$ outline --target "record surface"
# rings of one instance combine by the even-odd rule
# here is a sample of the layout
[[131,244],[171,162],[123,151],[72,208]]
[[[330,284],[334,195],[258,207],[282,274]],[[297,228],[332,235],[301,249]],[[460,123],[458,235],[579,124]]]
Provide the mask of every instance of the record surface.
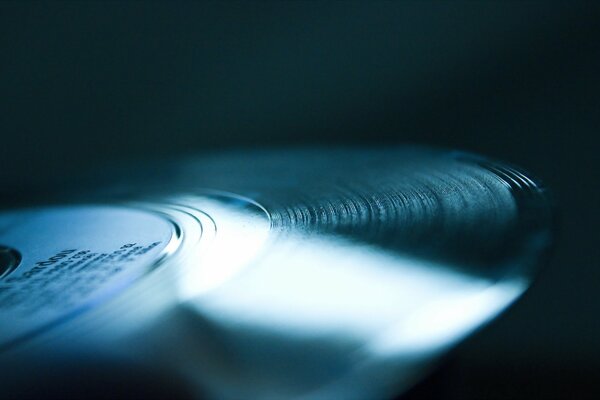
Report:
[[[41,204],[0,212],[0,383],[9,393],[54,396],[93,389],[106,394],[116,390],[111,383],[122,365],[139,372],[140,381],[125,378],[126,394],[146,393],[138,386],[154,387],[157,378],[177,387],[186,396],[220,398],[387,398],[402,393],[433,367],[440,357],[515,301],[527,289],[550,242],[551,212],[544,188],[515,168],[464,153],[418,148],[299,150],[227,153],[108,169]],[[41,394],[27,384],[33,377],[47,389]]]

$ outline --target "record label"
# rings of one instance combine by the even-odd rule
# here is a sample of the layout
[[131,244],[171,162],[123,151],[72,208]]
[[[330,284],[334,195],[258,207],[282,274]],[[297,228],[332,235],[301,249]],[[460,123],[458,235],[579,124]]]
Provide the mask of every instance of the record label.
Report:
[[149,271],[168,253],[174,251],[177,246],[178,236],[174,225],[165,218],[138,210],[123,207],[107,206],[77,206],[73,207],[52,207],[4,213],[0,215],[0,244],[19,256],[18,265],[14,256],[9,266],[7,260],[0,283],[0,319],[12,322],[0,331],[0,348],[4,346],[21,335],[32,332],[85,309],[122,290]]

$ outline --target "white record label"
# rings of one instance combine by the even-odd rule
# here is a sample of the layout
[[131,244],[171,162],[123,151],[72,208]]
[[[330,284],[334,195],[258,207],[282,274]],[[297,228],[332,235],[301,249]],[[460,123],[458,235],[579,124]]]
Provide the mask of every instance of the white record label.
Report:
[[5,251],[18,255],[9,260],[5,257],[5,264],[0,283],[0,320],[12,322],[0,331],[0,347],[53,323],[68,317],[94,305],[124,289],[155,266],[165,253],[173,250],[177,238],[175,226],[167,219],[158,215],[124,207],[106,206],[74,206],[68,207],[53,207],[0,213],[0,244]]

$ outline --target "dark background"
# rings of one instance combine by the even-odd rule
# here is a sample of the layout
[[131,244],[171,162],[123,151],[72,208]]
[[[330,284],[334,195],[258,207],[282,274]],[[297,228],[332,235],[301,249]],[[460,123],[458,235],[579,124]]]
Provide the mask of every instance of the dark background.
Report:
[[410,142],[475,151],[523,166],[544,180],[554,192],[560,206],[560,225],[554,254],[530,292],[512,310],[481,334],[462,346],[434,376],[411,392],[409,397],[477,398],[599,396],[596,382],[600,377],[600,275],[597,237],[599,196],[600,58],[600,4],[592,2],[428,3],[281,3],[277,2],[161,3],[14,2],[0,4],[0,177],[2,202],[12,202],[40,184],[68,179],[81,171],[132,158],[166,157],[229,148],[257,148],[299,145],[384,145]]

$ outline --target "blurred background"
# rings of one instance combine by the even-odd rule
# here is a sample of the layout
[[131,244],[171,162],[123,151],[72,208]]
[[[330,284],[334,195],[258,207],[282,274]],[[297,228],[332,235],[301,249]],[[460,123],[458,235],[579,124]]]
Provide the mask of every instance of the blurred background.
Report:
[[293,146],[371,146],[413,143],[469,150],[520,165],[545,181],[558,199],[560,219],[557,246],[535,285],[513,309],[449,357],[435,374],[406,395],[410,398],[558,398],[570,396],[596,398],[600,395],[600,261],[597,238],[599,196],[600,60],[600,4],[596,2],[413,2],[407,3],[347,2],[1,2],[0,7],[0,203],[13,203],[27,196],[32,188],[68,180],[80,172],[132,159],[152,159],[234,148],[259,148]]

